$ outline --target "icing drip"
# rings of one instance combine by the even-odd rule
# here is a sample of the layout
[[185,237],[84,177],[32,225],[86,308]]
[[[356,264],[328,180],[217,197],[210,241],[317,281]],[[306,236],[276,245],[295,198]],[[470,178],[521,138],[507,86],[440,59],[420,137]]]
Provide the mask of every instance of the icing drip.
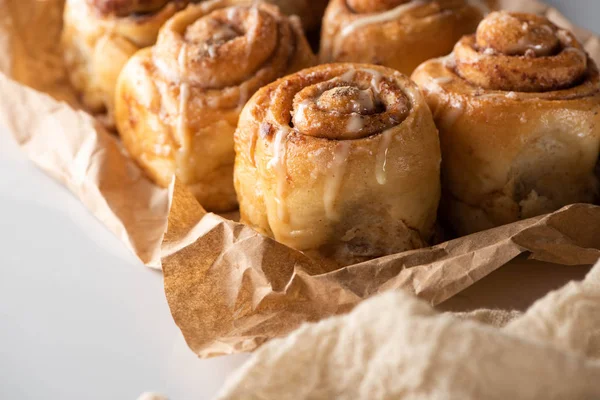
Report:
[[453,99],[450,104],[450,106],[446,112],[443,118],[443,122],[447,128],[451,128],[464,113],[464,105],[461,101]]
[[393,129],[385,130],[381,135],[381,140],[377,156],[376,157],[376,178],[377,182],[381,185],[385,185],[387,182],[387,176],[386,169],[388,152],[393,134]]
[[425,84],[424,87],[426,94],[439,93],[443,92],[443,90],[442,85],[447,84],[453,81],[453,79],[449,77],[442,77],[436,78],[431,76]]
[[[190,95],[190,87],[187,82],[181,81],[179,87],[179,106],[176,127],[176,132],[178,136],[180,146],[176,155],[179,177],[185,182],[189,182],[191,179],[191,172],[187,166],[191,144],[191,138],[189,132],[187,113]],[[187,57],[186,46],[182,46],[179,54],[178,61],[182,76],[184,76],[185,66],[187,62]]]
[[359,93],[359,96],[357,100],[351,100],[350,102],[352,106],[352,111],[358,113],[359,113],[363,110],[370,110],[375,108],[374,98],[366,91],[361,90]]
[[273,146],[273,157],[266,166],[274,169],[276,176],[277,183],[276,186],[275,201],[277,205],[277,216],[280,221],[285,222],[289,221],[289,214],[285,202],[285,191],[287,183],[286,154],[287,137],[290,133],[290,129],[285,127],[279,127],[275,135]]
[[[354,79],[356,72],[354,69],[349,69],[348,71],[341,75],[337,78],[338,79],[339,79],[346,82],[350,82]],[[337,79],[335,78],[332,79]]]
[[383,77],[383,76],[379,71],[372,69],[362,69],[362,71],[369,73],[372,77],[371,81],[371,85],[375,93],[379,94],[380,92],[380,85],[382,81]]
[[343,37],[347,36],[356,30],[364,26],[388,22],[399,18],[403,15],[411,10],[423,5],[427,2],[423,0],[414,0],[408,3],[402,4],[388,11],[382,12],[383,13],[370,14],[357,19],[344,27],[341,32],[341,36]]
[[401,17],[404,14],[417,7],[421,6],[427,2],[423,0],[414,0],[405,4],[404,4],[385,12],[365,15],[358,18],[344,27],[336,38],[333,44],[333,52],[336,58],[341,52],[342,44],[346,37],[358,29],[362,27],[374,24],[389,22]]
[[453,79],[450,77],[439,77],[437,78],[431,78],[433,79],[435,83],[440,84],[446,84],[452,82]]
[[351,148],[351,143],[344,141],[337,144],[335,148],[334,156],[331,167],[331,172],[325,183],[324,198],[324,205],[327,218],[331,220],[336,221],[340,219],[339,211],[335,209],[335,203],[339,193],[341,186]]
[[347,126],[346,128],[348,132],[356,133],[363,129],[364,125],[363,119],[362,119],[360,115],[356,113],[352,113],[348,121]]
[[300,123],[306,123],[306,111],[310,104],[311,104],[311,100],[307,99],[299,103],[298,107],[296,110],[294,114],[294,119]]

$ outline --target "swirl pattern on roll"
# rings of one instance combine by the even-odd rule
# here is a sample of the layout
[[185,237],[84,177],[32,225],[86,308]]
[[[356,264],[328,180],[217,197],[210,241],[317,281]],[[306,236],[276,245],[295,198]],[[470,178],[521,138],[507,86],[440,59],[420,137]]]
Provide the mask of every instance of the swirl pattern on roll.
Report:
[[170,17],[193,1],[180,0],[67,0],[65,5],[62,41],[65,60],[71,82],[80,95],[82,103],[93,113],[101,113],[108,112],[107,122],[112,125],[112,115],[114,108],[115,88],[119,73],[127,61],[137,50],[154,44],[160,28]]
[[582,81],[588,68],[588,59],[581,45],[571,32],[559,28],[543,17],[529,14],[500,12],[495,12],[479,25],[476,35],[464,37],[455,47],[456,63],[456,71],[465,79],[474,84],[486,89],[522,92],[542,92],[573,87]]
[[142,50],[131,59],[120,76],[117,91],[116,120],[123,142],[130,153],[159,184],[167,186],[174,174],[189,187],[203,206],[212,211],[223,211],[235,208],[236,202],[232,179],[234,155],[233,136],[241,108],[256,90],[284,75],[314,64],[315,58],[306,41],[298,21],[284,16],[275,6],[248,1],[214,0],[189,7],[172,17],[164,26],[154,47]]
[[600,83],[598,69],[572,33],[557,27],[543,16],[504,12],[491,13],[480,25],[476,34],[461,39],[450,56],[426,62],[415,71],[413,78],[424,91],[440,132],[443,158],[443,214],[459,234],[467,234],[547,213],[573,203],[595,203],[598,199],[598,179],[595,172],[600,146]]
[[260,90],[244,108],[235,137],[236,153],[235,182],[243,222],[289,246],[330,261],[335,265],[344,265],[424,246],[432,236],[439,197],[439,143],[430,112],[416,86],[400,73],[383,67],[359,64],[331,64],[308,69],[282,79]]
[[419,64],[428,59],[448,54],[456,42],[462,35],[474,32],[479,22],[490,9],[484,0],[438,0],[434,1],[416,0],[331,0],[324,18],[321,42],[321,61],[326,62],[338,62],[342,61],[365,62],[391,67],[409,75]]

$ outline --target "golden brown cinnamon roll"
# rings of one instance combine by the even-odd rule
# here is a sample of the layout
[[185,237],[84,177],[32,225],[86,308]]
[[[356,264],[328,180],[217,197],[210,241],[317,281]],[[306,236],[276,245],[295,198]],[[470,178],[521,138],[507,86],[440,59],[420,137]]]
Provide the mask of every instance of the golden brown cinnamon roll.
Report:
[[154,44],[160,27],[179,10],[185,7],[190,0],[67,0],[64,12],[64,27],[62,39],[66,63],[73,86],[81,93],[82,103],[94,113],[107,111],[111,114],[114,107],[114,92],[118,75],[130,56],[141,48]]
[[248,103],[242,113],[235,137],[236,158],[235,183],[243,222],[291,247],[344,265],[424,246],[432,236],[440,192],[440,153],[437,132],[429,109],[415,84],[399,72],[383,67],[359,64],[330,64],[301,71],[262,88]]
[[500,12],[491,14],[480,24],[476,35],[464,37],[456,46],[451,56],[426,62],[415,71],[413,78],[424,90],[440,131],[443,159],[444,214],[458,233],[466,234],[553,211],[565,205],[579,202],[594,203],[598,196],[598,180],[594,172],[600,149],[600,99],[598,71],[594,63],[586,54],[572,33],[559,28],[543,17],[525,14]]
[[191,189],[204,207],[212,211],[226,211],[235,207],[236,201],[233,185],[233,135],[241,109],[250,96],[261,87],[284,75],[314,64],[315,58],[308,45],[298,21],[284,16],[275,6],[251,1],[214,0],[190,6],[170,19],[161,30],[157,43],[154,47],[141,50],[127,63],[119,79],[116,100],[116,123],[126,148],[155,181],[164,186],[168,185],[174,174]]
[[321,42],[321,62],[343,61],[364,62],[388,66],[406,74],[412,73],[415,68],[424,61],[450,53],[455,43],[464,35],[474,32],[478,24],[489,9],[484,0],[438,0],[434,1],[414,0],[332,0],[325,14]]

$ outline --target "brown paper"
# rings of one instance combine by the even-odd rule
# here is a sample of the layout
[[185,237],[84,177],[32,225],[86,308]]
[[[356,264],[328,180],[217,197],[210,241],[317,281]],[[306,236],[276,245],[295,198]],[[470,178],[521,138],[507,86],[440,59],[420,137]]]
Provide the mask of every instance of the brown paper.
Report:
[[217,399],[337,399],[378,400],[413,399],[462,399],[577,400],[600,399],[600,264],[581,282],[572,282],[543,297],[523,313],[481,312],[458,316],[438,313],[429,306],[401,291],[386,293],[364,302],[349,314],[304,326],[285,338],[275,340],[264,346],[230,377]]
[[[126,155],[117,139],[103,129],[98,121],[78,108],[76,95],[67,83],[59,46],[62,0],[0,0],[0,8],[5,11],[0,17],[0,51],[4,56],[0,61],[0,127],[15,138],[34,163],[67,187],[148,266],[164,268],[166,293],[174,318],[192,349],[202,357],[252,350],[268,339],[286,334],[301,323],[348,311],[365,298],[390,289],[404,288],[433,304],[439,304],[469,287],[521,254],[529,254],[534,259],[566,265],[593,264],[600,256],[600,208],[589,205],[573,205],[551,215],[520,222],[429,248],[386,257],[326,273],[319,263],[240,224],[204,211],[186,189],[176,184],[164,190],[152,184]],[[558,19],[557,12],[535,2],[505,1],[509,7],[535,7]],[[600,58],[598,39],[582,31],[588,49]]]

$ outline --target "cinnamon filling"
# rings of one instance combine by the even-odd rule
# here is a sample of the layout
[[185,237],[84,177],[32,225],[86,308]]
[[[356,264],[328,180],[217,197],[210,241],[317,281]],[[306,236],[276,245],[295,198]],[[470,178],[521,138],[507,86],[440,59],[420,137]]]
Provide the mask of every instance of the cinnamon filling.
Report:
[[399,124],[406,118],[409,112],[409,101],[402,91],[392,83],[382,78],[378,71],[359,69],[338,77],[306,87],[296,94],[293,101],[292,124],[298,131],[305,135],[330,139],[357,139],[367,137],[382,132]]
[[465,37],[455,46],[456,68],[459,75],[466,80],[484,89],[523,92],[544,92],[574,87],[584,79],[588,68],[588,59],[581,45],[570,32],[560,29],[546,18],[530,14],[502,12],[491,13],[480,25],[475,35]]

